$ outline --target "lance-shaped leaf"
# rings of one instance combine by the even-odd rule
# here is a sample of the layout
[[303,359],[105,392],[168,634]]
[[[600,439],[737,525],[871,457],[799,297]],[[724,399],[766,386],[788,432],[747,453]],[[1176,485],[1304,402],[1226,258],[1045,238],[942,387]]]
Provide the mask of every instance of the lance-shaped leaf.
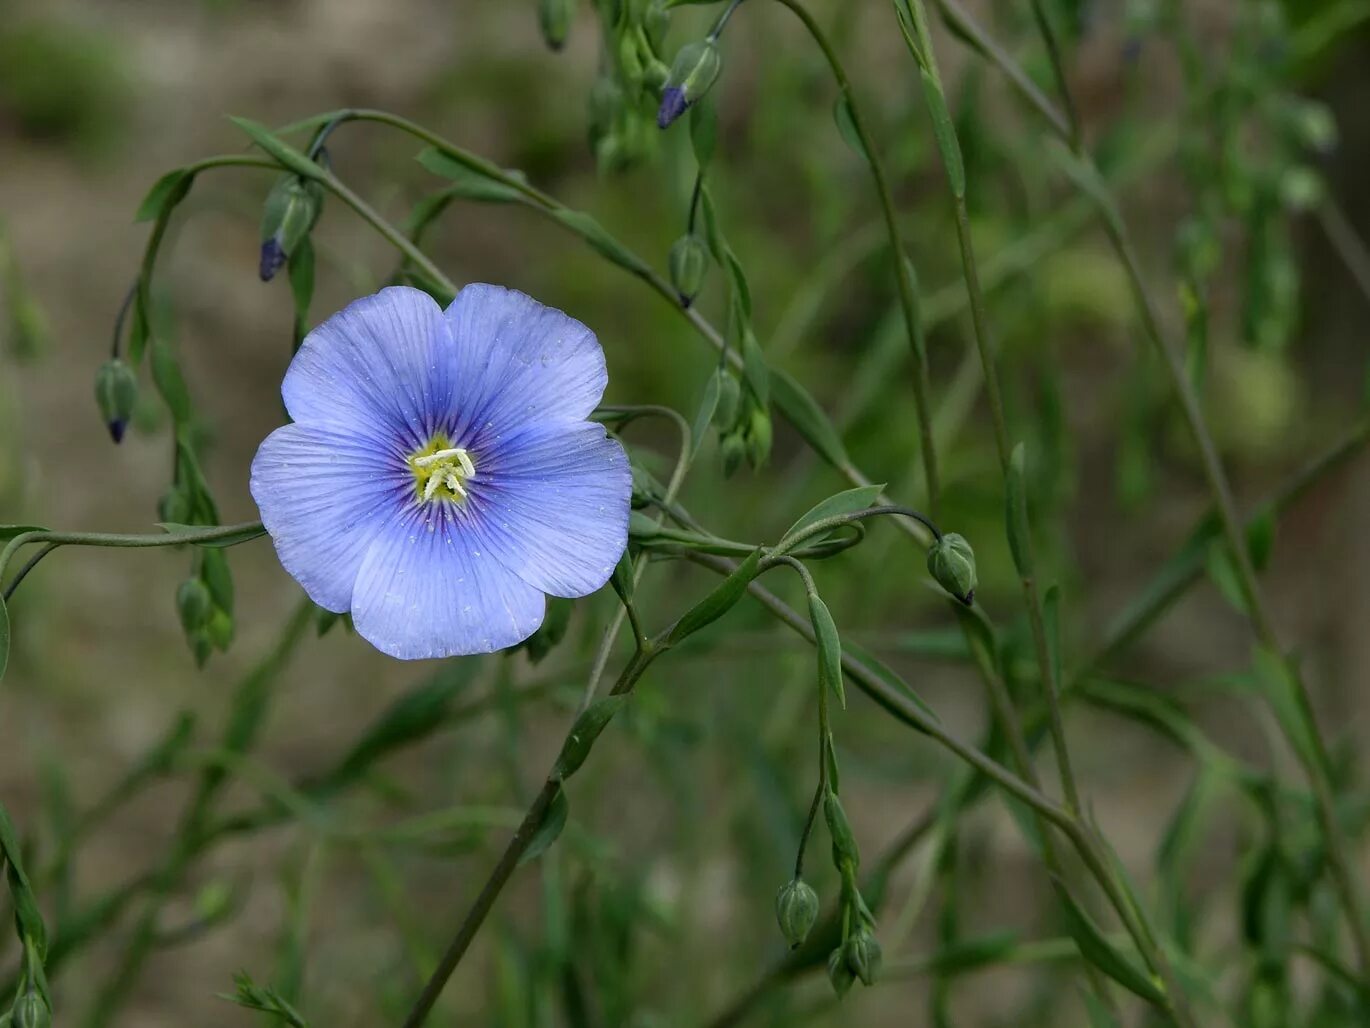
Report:
[[557,840],[564,828],[569,814],[569,805],[564,789],[559,784],[529,845],[519,859],[520,864],[526,863],[535,859],[541,855]]
[[814,631],[818,655],[820,688],[830,688],[844,710],[846,705],[841,662],[841,642],[835,623],[827,606],[817,593],[809,593],[809,604],[811,620]]
[[1165,995],[1158,984],[1118,950],[1108,940],[1090,917],[1079,905],[1060,880],[1053,876],[1053,884],[1060,898],[1066,916],[1067,930],[1075,942],[1083,958],[1133,993],[1157,1005],[1165,1005]]
[[564,743],[551,775],[558,780],[564,780],[572,775],[582,766],[598,736],[628,699],[623,695],[611,695],[594,702],[578,717]]
[[250,137],[252,141],[284,167],[306,179],[317,180],[324,178],[323,169],[303,153],[283,141],[263,125],[250,119],[230,116],[230,120]]
[[750,554],[722,583],[682,616],[672,628],[668,636],[668,643],[675,644],[719,618],[734,606],[746,592],[747,587],[756,576],[762,552],[758,549]]
[[846,490],[830,496],[814,506],[797,520],[786,532],[779,545],[779,549],[785,549],[787,542],[806,528],[826,519],[857,512],[870,507],[884,489],[884,484],[874,484]]

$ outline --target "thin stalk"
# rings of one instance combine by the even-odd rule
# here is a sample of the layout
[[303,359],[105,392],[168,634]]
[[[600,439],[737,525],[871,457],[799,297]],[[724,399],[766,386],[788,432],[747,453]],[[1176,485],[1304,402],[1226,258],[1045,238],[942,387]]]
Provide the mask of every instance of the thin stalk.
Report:
[[[438,965],[403,1023],[403,1028],[417,1028],[425,1022],[448,982],[536,834],[554,799],[562,787],[563,778],[554,769],[548,776],[473,904],[463,919]],[[646,647],[636,653],[624,669],[610,695],[625,695],[630,693],[653,660],[668,649],[663,632]]]
[[935,518],[940,510],[940,486],[928,386],[929,374],[915,289],[891,194],[883,167],[867,129],[861,107],[838,55],[822,29],[804,6],[796,0],[777,0],[799,18],[822,52],[846,103],[852,125],[866,160],[879,201],[892,252],[897,288],[912,357],[914,396],[929,508]]
[[[1251,559],[1247,541],[1217,445],[1209,431],[1195,387],[1186,370],[1183,355],[1161,329],[1158,311],[1148,290],[1127,228],[1107,192],[1100,193],[1103,228],[1125,269],[1146,336],[1160,354],[1189,429],[1197,445],[1203,469],[1237,573],[1238,585],[1259,643],[1279,662],[1292,685],[1303,734],[1312,742],[1311,753],[1297,741],[1299,730],[1277,718],[1310,782],[1334,884],[1343,902],[1362,976],[1370,980],[1370,924],[1349,853],[1349,847],[1337,815],[1330,777],[1331,759],[1317,720],[1310,692],[1298,662],[1290,660],[1281,643]],[[1065,100],[1069,105],[1069,93],[1050,23],[1039,24]],[[1067,141],[1073,155],[1093,178],[1101,182],[1094,162],[1075,131]]]

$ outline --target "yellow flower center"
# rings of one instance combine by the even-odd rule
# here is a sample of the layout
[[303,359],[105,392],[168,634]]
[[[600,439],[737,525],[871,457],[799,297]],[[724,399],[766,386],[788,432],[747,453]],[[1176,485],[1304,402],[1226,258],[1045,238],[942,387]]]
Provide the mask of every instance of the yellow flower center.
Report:
[[432,438],[426,446],[408,456],[407,461],[414,476],[417,496],[424,501],[442,499],[462,501],[467,497],[466,483],[475,477],[475,465],[468,450],[458,447],[451,447],[447,437],[440,433]]

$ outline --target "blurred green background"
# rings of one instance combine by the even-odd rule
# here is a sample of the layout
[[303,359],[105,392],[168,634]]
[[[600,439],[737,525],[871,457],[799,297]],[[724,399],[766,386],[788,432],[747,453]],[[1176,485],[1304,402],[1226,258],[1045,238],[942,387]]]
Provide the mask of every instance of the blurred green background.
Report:
[[[131,218],[147,187],[170,167],[245,146],[225,114],[276,124],[343,106],[383,107],[423,123],[595,216],[659,268],[683,225],[694,171],[684,128],[646,137],[641,162],[606,173],[587,144],[586,104],[601,56],[598,26],[586,4],[560,55],[543,46],[533,0],[0,0],[0,204],[7,339],[0,354],[0,520],[83,530],[148,531],[167,478],[168,437],[150,388],[124,445],[109,445],[90,391],[148,231]],[[1296,52],[1265,53],[1255,4],[1195,0],[1174,36],[1149,4],[1086,0],[1059,6],[1086,134],[1120,193],[1169,332],[1183,334],[1185,271],[1200,268],[1209,308],[1202,395],[1244,507],[1266,495],[1364,415],[1370,316],[1363,239],[1370,231],[1370,34],[1358,5],[1311,1],[1270,8]],[[518,878],[450,988],[440,1024],[705,1025],[784,955],[771,913],[812,787],[813,658],[796,640],[745,604],[705,640],[658,664],[571,789],[572,825],[556,850]],[[315,1025],[396,1024],[552,756],[613,600],[602,595],[578,604],[568,642],[535,669],[523,655],[460,662],[461,701],[488,703],[338,799],[321,825],[297,823],[230,839],[194,868],[163,913],[166,932],[116,1025],[247,1025],[254,1016],[214,999],[238,968],[289,986]],[[1143,351],[1126,282],[1093,221],[1049,158],[1042,128],[997,76],[942,32],[937,38],[964,146],[1013,431],[1033,448],[1033,513],[1052,578],[1063,585],[1067,657],[1083,654],[1207,508],[1202,478],[1155,361]],[[868,173],[833,125],[833,84],[810,40],[781,6],[751,0],[729,25],[716,101],[722,129],[712,189],[755,294],[756,329],[771,362],[803,381],[840,425],[858,465],[904,502],[920,503],[921,477],[903,331]],[[185,554],[63,550],[34,572],[13,607],[15,649],[0,697],[0,799],[48,858],[72,808],[86,807],[188,708],[212,741],[232,685],[270,647],[298,596],[265,542],[231,551],[240,602],[235,647],[198,671],[178,629],[174,600]],[[962,304],[955,234],[915,75],[887,4],[814,0],[873,117],[924,294],[949,527],[976,544],[986,606],[1020,649],[1025,629],[1002,528],[998,473]],[[258,443],[281,419],[278,386],[291,352],[289,288],[257,281],[258,217],[270,174],[211,171],[176,215],[158,287],[197,405],[207,470],[226,523],[254,518],[245,472]],[[521,208],[456,204],[428,236],[428,250],[453,279],[516,286],[590,324],[609,355],[609,402],[663,403],[691,413],[715,359],[664,302],[567,235]],[[1370,464],[1358,457],[1302,496],[1279,527],[1265,580],[1286,640],[1296,641],[1337,753],[1353,759],[1365,741],[1370,678]],[[979,683],[966,664],[926,656],[956,633],[913,545],[879,525],[863,546],[815,571],[843,633],[900,669],[959,736],[977,738],[987,720]],[[1260,766],[1292,767],[1289,756],[1230,679],[1248,664],[1248,628],[1217,587],[1204,583],[1114,663],[1116,673],[1182,700],[1218,742]],[[278,680],[260,762],[290,780],[328,768],[376,713],[435,668],[398,664],[340,630],[305,643]],[[1130,721],[1072,708],[1068,729],[1092,812],[1144,887],[1165,827],[1194,774],[1183,754]],[[847,808],[871,860],[934,802],[954,765],[856,694],[836,723]],[[1032,937],[1060,935],[1048,887],[1009,810],[992,798],[960,826],[955,917],[964,933],[1011,926]],[[769,466],[724,480],[710,440],[684,494],[687,507],[723,536],[765,541],[842,483],[781,421]],[[68,905],[137,877],[164,854],[189,788],[183,772],[145,792],[90,835],[48,901]],[[949,1024],[1083,1024],[1068,966],[997,970],[947,988]],[[329,140],[335,172],[397,223],[436,181],[416,163],[413,142],[373,125],[350,125]],[[762,1004],[756,1023],[932,1025],[929,978],[897,975],[832,1009],[821,974]],[[394,263],[383,242],[334,202],[319,225],[315,321],[385,281]],[[1237,808],[1214,815],[1188,885],[1214,913],[1213,946],[1233,945],[1243,861],[1259,829]],[[925,952],[945,926],[947,875],[914,855],[899,866],[881,922],[887,961]],[[63,1024],[85,1017],[126,941],[126,916],[54,976]],[[968,3],[1041,84],[1050,82],[1025,4]],[[471,822],[401,847],[344,833],[455,805],[472,809]],[[669,564],[650,571],[643,607],[659,625],[710,584],[706,574]],[[643,462],[665,477],[673,439],[634,427]],[[704,32],[712,8],[675,13],[670,49]],[[228,917],[196,930],[214,890],[232,895]],[[722,279],[715,269],[699,305],[722,324]],[[1222,102],[1196,104],[1195,59]],[[251,809],[257,790],[237,782],[223,808]],[[820,846],[813,875],[826,899],[836,892]],[[1212,240],[1194,241],[1196,212],[1211,213]],[[512,699],[528,683],[548,683],[532,703]],[[772,586],[800,604],[795,582]]]

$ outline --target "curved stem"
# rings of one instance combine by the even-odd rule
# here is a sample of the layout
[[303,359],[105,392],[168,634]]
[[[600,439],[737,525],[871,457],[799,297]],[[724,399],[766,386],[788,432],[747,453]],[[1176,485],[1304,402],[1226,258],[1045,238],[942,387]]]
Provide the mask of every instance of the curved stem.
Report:
[[885,172],[866,127],[862,111],[841,61],[825,33],[805,7],[796,0],[776,0],[798,17],[823,53],[847,105],[853,128],[861,145],[879,200],[892,252],[897,287],[912,356],[913,386],[929,508],[935,518],[940,510],[940,486],[928,386],[929,375],[915,288]]

